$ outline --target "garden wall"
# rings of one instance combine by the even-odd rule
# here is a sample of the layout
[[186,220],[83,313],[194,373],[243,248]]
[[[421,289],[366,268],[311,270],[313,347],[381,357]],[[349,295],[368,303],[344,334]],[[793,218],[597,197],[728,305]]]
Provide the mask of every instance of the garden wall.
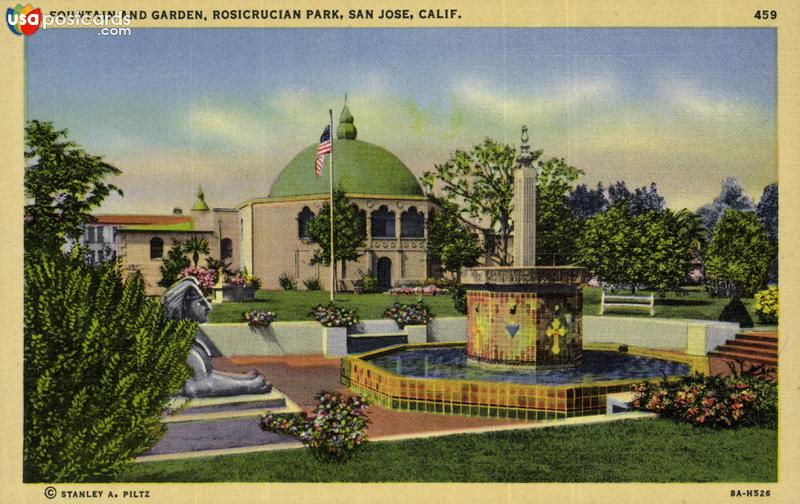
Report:
[[[613,343],[653,349],[675,349],[686,350],[689,345],[689,334],[692,333],[694,347],[700,352],[702,347],[706,353],[724,343],[726,339],[732,339],[739,331],[739,324],[735,323],[702,320],[664,319],[637,317],[583,316],[583,343]],[[700,342],[703,338],[705,332],[705,340]]]
[[[695,355],[702,355],[735,336],[740,326],[734,323],[697,320],[648,318],[642,317],[583,316],[583,343],[613,343],[653,349],[673,349],[686,350]],[[276,322],[267,328],[251,328],[245,323],[206,324],[200,325],[201,337],[216,355],[259,355],[318,354],[323,353],[323,332],[319,322]],[[434,319],[426,328],[426,340],[430,343],[459,342],[466,341],[466,317],[444,317]],[[393,320],[369,320],[352,329],[352,334],[399,331]],[[412,343],[421,341],[421,336],[415,336],[407,342]]]
[[467,322],[466,317],[443,317],[434,319],[427,325],[427,342],[457,342],[466,341]]
[[199,331],[207,337],[213,345],[212,351],[217,355],[233,356],[238,355],[276,355],[299,354],[318,354],[323,352],[321,325],[316,322],[275,322],[266,328],[260,327],[252,329],[247,323],[202,324]]

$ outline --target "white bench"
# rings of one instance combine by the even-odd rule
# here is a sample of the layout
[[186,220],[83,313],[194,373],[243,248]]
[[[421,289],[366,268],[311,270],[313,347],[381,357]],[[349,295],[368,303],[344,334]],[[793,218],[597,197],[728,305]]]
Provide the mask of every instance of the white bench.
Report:
[[650,316],[655,316],[654,293],[647,296],[617,295],[607,295],[604,290],[601,295],[600,312],[600,316],[604,315],[608,308],[645,309],[649,311]]

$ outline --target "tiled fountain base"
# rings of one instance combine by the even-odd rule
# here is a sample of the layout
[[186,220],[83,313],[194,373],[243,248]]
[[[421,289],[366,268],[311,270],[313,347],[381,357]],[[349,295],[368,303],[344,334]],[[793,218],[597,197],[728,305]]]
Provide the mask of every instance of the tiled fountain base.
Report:
[[[400,350],[396,348],[341,360],[341,382],[352,390],[365,396],[372,402],[390,409],[456,415],[490,417],[529,421],[551,420],[581,416],[602,414],[606,412],[607,395],[630,391],[633,384],[642,382],[642,378],[559,385],[526,384],[509,382],[419,378],[395,374],[368,362],[369,357]],[[426,345],[456,347],[460,344],[445,345]]]

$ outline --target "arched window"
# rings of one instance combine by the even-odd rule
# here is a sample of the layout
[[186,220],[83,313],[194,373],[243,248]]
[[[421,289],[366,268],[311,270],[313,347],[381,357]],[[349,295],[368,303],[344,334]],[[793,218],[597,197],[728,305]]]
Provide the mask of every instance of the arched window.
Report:
[[361,209],[355,204],[351,204],[350,207],[354,209],[358,214],[359,217],[358,224],[363,232],[366,232],[366,211]]
[[379,209],[372,212],[371,217],[371,236],[374,238],[395,238],[395,213],[388,210],[387,206],[384,205],[379,207]]
[[298,238],[302,239],[309,238],[308,227],[310,220],[314,218],[314,214],[308,207],[304,207],[297,217],[298,223]]
[[162,239],[158,237],[155,237],[150,240],[150,259],[154,260],[163,258],[163,253],[164,243]]
[[424,237],[424,217],[423,213],[417,211],[416,207],[412,206],[405,212],[401,213],[401,237],[418,238]]
[[229,259],[232,258],[233,252],[233,244],[231,238],[225,238],[221,240],[221,250],[220,254],[221,256],[221,260]]

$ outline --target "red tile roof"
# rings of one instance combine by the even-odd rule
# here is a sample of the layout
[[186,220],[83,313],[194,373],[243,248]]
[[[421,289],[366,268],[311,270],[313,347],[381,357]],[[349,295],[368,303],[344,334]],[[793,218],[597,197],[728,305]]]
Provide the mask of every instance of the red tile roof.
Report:
[[144,215],[122,214],[115,215],[113,214],[107,214],[105,215],[94,215],[96,224],[125,225],[164,225],[184,223],[193,221],[191,216],[179,215]]

